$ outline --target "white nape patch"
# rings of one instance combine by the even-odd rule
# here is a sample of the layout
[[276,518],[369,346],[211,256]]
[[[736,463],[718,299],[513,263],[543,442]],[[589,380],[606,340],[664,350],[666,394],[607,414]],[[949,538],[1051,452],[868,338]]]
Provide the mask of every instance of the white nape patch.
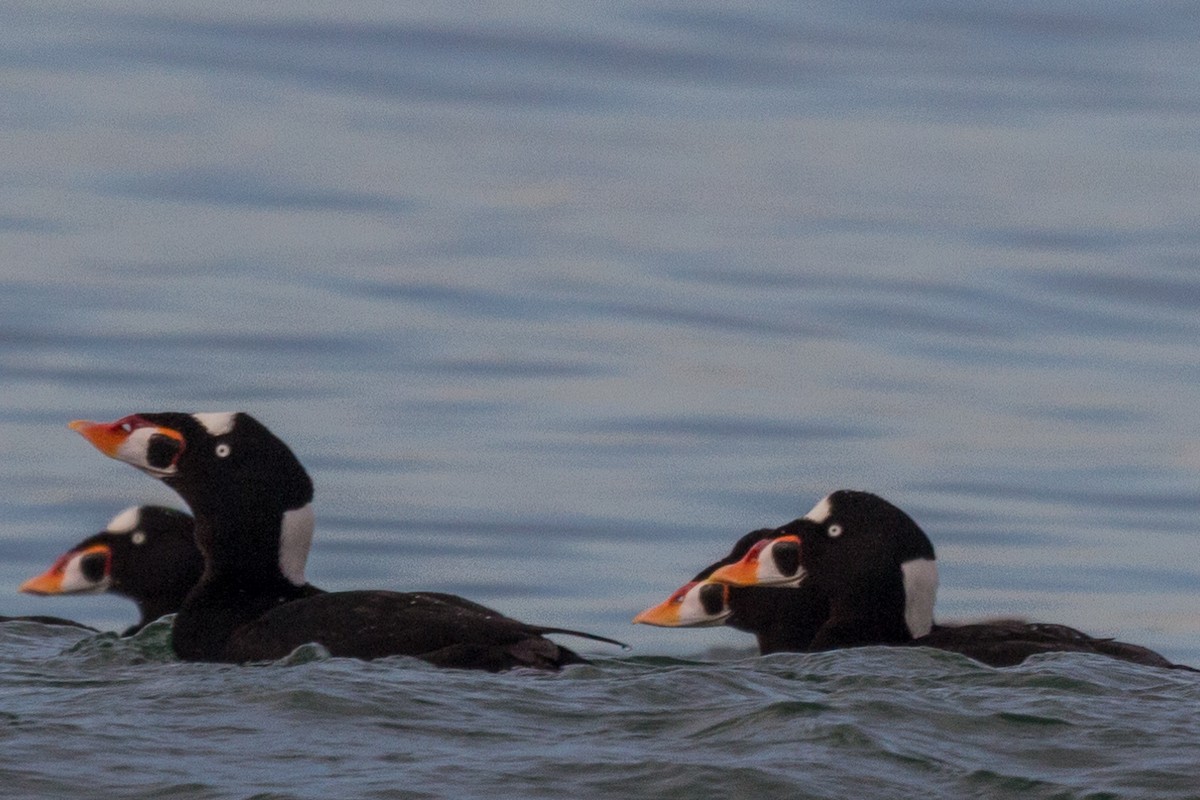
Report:
[[933,622],[933,611],[938,583],[938,573],[935,559],[913,559],[901,564],[905,595],[905,621],[911,635],[916,638],[926,635],[931,631]]
[[132,532],[137,526],[140,518],[140,507],[136,506],[131,506],[120,512],[111,519],[105,529],[107,532],[119,534]]
[[111,577],[106,575],[98,582],[91,581],[84,576],[81,567],[81,561],[90,554],[85,552],[77,555],[68,561],[64,568],[60,590],[63,594],[88,593],[102,593],[111,586]]
[[819,524],[825,522],[831,515],[832,509],[829,496],[826,496],[813,507],[803,518]]
[[300,508],[287,511],[283,514],[279,548],[279,567],[284,576],[294,585],[301,586],[306,583],[305,569],[314,531],[314,515],[311,502]]
[[200,422],[211,435],[220,436],[229,433],[233,429],[237,412],[204,412],[192,414],[193,418]]

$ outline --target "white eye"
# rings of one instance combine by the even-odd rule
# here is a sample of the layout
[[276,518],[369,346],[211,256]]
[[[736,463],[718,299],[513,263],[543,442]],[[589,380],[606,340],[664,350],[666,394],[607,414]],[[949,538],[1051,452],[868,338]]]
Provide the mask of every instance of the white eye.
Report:
[[226,443],[222,442],[216,446],[215,451],[216,456],[220,458],[224,458],[229,456],[231,452],[230,446]]
[[843,529],[841,525],[836,523],[828,527],[827,533],[830,538],[836,538],[843,534]]
[[131,540],[134,545],[142,545],[146,540],[146,534],[142,531],[136,531],[131,534]]
[[125,432],[128,433],[132,432],[132,427],[131,423],[126,422],[121,425],[121,429]]

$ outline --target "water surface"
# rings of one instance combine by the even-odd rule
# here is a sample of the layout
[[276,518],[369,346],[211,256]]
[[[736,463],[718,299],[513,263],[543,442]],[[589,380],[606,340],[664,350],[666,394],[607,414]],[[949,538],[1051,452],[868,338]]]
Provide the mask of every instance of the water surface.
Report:
[[[750,640],[736,632],[633,629],[627,623],[752,528],[789,521],[836,487],[870,488],[910,511],[935,541],[941,563],[940,618],[1022,615],[1146,644],[1179,661],[1200,663],[1197,550],[1200,291],[1197,24],[1188,6],[1135,3],[696,4],[616,2],[564,7],[299,3],[269,8],[209,0],[177,9],[135,0],[98,7],[66,1],[8,3],[0,12],[4,160],[0,177],[0,586],[11,587],[0,613],[55,613],[115,631],[130,624],[133,608],[110,597],[46,600],[17,594],[14,587],[130,502],[178,502],[166,488],[91,451],[64,423],[146,410],[249,410],[289,442],[317,480],[318,529],[308,577],[325,588],[420,588],[461,593],[522,618],[626,638],[636,649],[560,677],[445,675],[403,663],[366,666],[319,660],[243,672],[81,650],[47,630],[4,631],[0,675],[9,687],[5,776],[31,794],[66,794],[61,764],[79,763],[108,796],[470,796],[474,793],[605,795],[633,785],[653,796],[726,790],[822,796],[930,791],[948,796],[1196,796],[1193,769],[1182,769],[1195,684],[1173,675],[1064,657],[1006,673],[929,655],[881,653],[712,662],[714,646],[749,654]],[[844,687],[832,695],[803,682],[810,670]],[[380,715],[409,725],[379,736]]]

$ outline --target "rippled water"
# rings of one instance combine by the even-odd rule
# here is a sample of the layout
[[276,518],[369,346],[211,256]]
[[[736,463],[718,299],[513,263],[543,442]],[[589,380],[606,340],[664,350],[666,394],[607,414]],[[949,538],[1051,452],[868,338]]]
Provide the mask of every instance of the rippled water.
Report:
[[48,659],[45,639],[32,632],[5,630],[1,678],[7,698],[0,763],[11,796],[193,797],[382,798],[455,797],[688,797],[720,795],[815,798],[924,796],[943,797],[1196,797],[1195,754],[1200,683],[1185,675],[1087,657],[1060,655],[1008,670],[988,669],[951,654],[877,648],[813,655],[783,655],[718,662],[652,657],[608,660],[555,675],[521,673],[494,675],[438,670],[400,659],[363,664],[299,653],[284,663],[254,668],[175,663],[166,655],[164,622],[130,642],[91,637]]
[[286,5],[16,2],[0,6],[0,134],[0,586],[11,587],[0,614],[58,614],[116,631],[132,622],[133,608],[116,598],[37,599],[14,588],[130,502],[178,502],[165,488],[92,452],[64,422],[158,409],[251,411],[290,443],[317,480],[318,530],[308,577],[327,589],[375,586],[455,591],[531,621],[589,629],[634,643],[633,657],[597,648],[600,664],[555,677],[439,674],[405,662],[365,665],[319,659],[246,670],[174,664],[155,642],[119,643],[21,625],[0,629],[4,779],[28,794],[65,794],[85,781],[112,797],[594,795],[740,793],[889,797],[912,790],[959,796],[1200,796],[1194,777],[1196,683],[1183,676],[1067,656],[1000,672],[939,655],[876,652],[753,659],[741,633],[631,628],[627,622],[752,528],[792,519],[839,485],[874,490],[911,512],[939,547],[942,619],[1021,614],[1151,646],[1180,662],[1200,663],[1196,521],[1199,515],[1200,293],[1197,22],[1188,5],[1138,3],[594,3],[581,6],[352,3]]

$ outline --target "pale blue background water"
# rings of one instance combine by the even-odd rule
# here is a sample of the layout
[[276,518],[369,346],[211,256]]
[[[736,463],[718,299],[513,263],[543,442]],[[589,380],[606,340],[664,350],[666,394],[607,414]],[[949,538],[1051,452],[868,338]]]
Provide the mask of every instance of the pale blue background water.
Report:
[[1189,3],[623,3],[251,4],[206,2],[9,2],[0,7],[0,587],[9,587],[0,614],[53,613],[118,630],[134,618],[131,605],[109,598],[44,600],[16,594],[18,583],[130,502],[177,502],[163,486],[95,453],[64,423],[146,410],[249,410],[289,442],[317,480],[318,531],[308,575],[324,588],[381,587],[452,590],[531,621],[585,628],[633,642],[636,655],[696,656],[715,646],[750,647],[741,633],[630,628],[630,616],[668,593],[748,529],[793,519],[835,487],[871,488],[909,510],[932,536],[942,561],[941,618],[1021,614],[1153,646],[1174,659],[1199,663],[1200,338],[1200,25]]

